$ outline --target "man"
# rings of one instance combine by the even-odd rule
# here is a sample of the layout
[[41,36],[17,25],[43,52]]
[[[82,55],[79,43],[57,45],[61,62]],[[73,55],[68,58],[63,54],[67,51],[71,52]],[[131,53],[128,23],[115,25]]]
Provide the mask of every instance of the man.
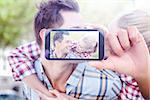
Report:
[[51,51],[50,49],[51,53],[54,53],[49,55],[53,56],[50,58],[65,58],[69,52],[70,50],[70,41],[71,41],[69,37],[69,33],[65,32],[61,31],[63,32],[56,32],[53,37],[53,47],[54,48],[50,47]]
[[[50,24],[48,24],[46,26],[44,26],[44,28],[43,28],[43,26],[42,27],[40,25],[43,25],[43,24],[39,24],[39,23],[42,23],[38,21],[38,22],[35,22],[35,26],[37,25],[37,27],[35,27],[36,32],[35,33],[39,33],[39,32],[42,33],[39,35],[39,34],[36,34],[36,36],[37,38],[36,38],[38,43],[41,44],[41,38],[43,39],[43,37],[44,35],[41,35],[44,34],[45,30],[44,28],[47,28],[48,29],[48,28],[54,28],[54,27],[56,28],[61,26],[62,29],[64,27],[64,28],[68,28],[69,25],[71,28],[72,26],[83,26],[83,24],[84,22],[81,20],[81,18],[79,14],[75,12],[77,10],[71,12],[71,11],[63,11],[64,9],[63,10],[61,9],[61,10],[56,9],[57,7],[56,5],[54,6],[55,7],[55,10],[53,9],[55,11],[55,10],[58,10],[59,12],[56,11],[55,14],[57,14],[58,16],[55,15],[55,18],[58,18],[57,20],[54,21],[57,21],[59,19],[58,24],[55,23],[55,24],[51,24],[51,21],[49,21]],[[12,62],[9,63],[10,63],[13,69],[13,71],[15,71],[16,73],[14,74],[16,77],[20,77],[23,78],[23,80],[27,83],[29,83],[31,85],[31,88],[32,86],[35,86],[35,87],[32,88],[37,89],[37,87],[36,86],[41,86],[43,88],[38,82],[38,85],[35,83],[33,84],[29,82],[29,80],[34,78],[31,78],[31,74],[35,73],[35,70],[34,67],[32,67],[33,65],[32,64],[33,59],[36,59],[35,57],[37,57],[37,55],[36,56],[33,56],[30,58],[30,56],[29,56],[29,59],[27,58],[28,60],[26,60],[26,62],[24,62],[24,57],[23,56],[20,56],[23,57],[23,59],[18,59],[20,63],[20,60],[22,61],[23,60],[23,64],[22,65],[23,70],[21,69],[21,70],[16,70],[16,68],[14,67],[19,66],[19,68],[21,68],[20,64],[19,63],[12,64]],[[44,13],[46,10],[45,9],[51,7],[51,6],[48,5],[46,8],[45,7],[43,8],[41,7],[41,9],[44,9],[42,11],[40,11],[39,16],[41,15],[45,15],[44,17],[41,18],[44,18],[46,16],[46,18],[45,19],[47,19],[48,16],[44,14],[41,14],[41,13]],[[60,5],[65,4],[66,5],[66,2],[69,2],[71,0],[67,1],[64,3],[64,2],[58,2],[56,3],[56,2],[53,2],[53,4],[57,4],[58,5],[59,4],[59,7]],[[34,50],[32,50],[32,51],[36,51],[40,49],[37,49],[37,47],[36,48],[35,47],[33,48]],[[23,48],[18,49],[19,52],[22,52],[20,50],[22,50]],[[51,17],[54,17],[54,16],[50,15],[51,13],[48,13],[50,17],[51,16]],[[68,18],[68,16],[69,16],[74,19],[74,20]],[[62,23],[62,20],[59,20],[62,19],[63,17],[64,23]],[[33,47],[34,46],[28,45],[28,47]],[[133,28],[128,30],[136,30]],[[64,90],[64,88],[63,89],[60,89],[60,91],[63,91]],[[37,17],[37,19],[41,19],[40,17]],[[132,38],[136,38],[136,35],[133,37]],[[116,75],[116,73],[112,72],[113,74]],[[33,54],[36,54],[36,52],[34,52],[34,53],[32,52]],[[106,77],[109,77],[109,75],[106,75]],[[113,49],[116,52],[117,47],[115,50]],[[12,56],[10,56],[10,59],[12,58]],[[129,39],[126,40],[129,42]],[[24,74],[26,77],[23,77]],[[119,93],[118,94],[116,93],[116,95],[119,95]],[[54,25],[54,26],[50,26],[50,25]],[[29,50],[30,53],[31,53],[31,51]],[[68,9],[65,9],[65,10],[68,10]],[[118,41],[117,41],[117,44],[118,44]],[[117,80],[114,80],[114,81],[117,81]],[[28,70],[30,70],[29,72]],[[54,74],[56,74],[55,72]],[[90,86],[92,86],[92,84]],[[38,90],[40,90],[39,88]],[[114,90],[112,89],[112,91]],[[44,91],[43,93],[45,93]],[[59,15],[59,18],[58,18]],[[45,20],[42,20],[45,21]],[[121,36],[118,36],[121,37]],[[23,51],[26,52],[23,50]],[[52,69],[49,69],[52,70]],[[111,93],[111,90],[110,90]],[[62,16],[60,17],[60,16]],[[37,28],[37,27],[39,27]],[[42,37],[40,38],[40,37]],[[27,61],[29,61],[27,62]],[[17,64],[15,65],[15,64]],[[62,66],[62,64],[61,65]],[[26,70],[24,71],[24,70]],[[18,71],[20,71],[18,72]],[[49,73],[49,74],[51,74]],[[35,76],[34,77],[35,78]],[[111,81],[110,82],[111,83]],[[87,89],[89,89],[87,88]],[[111,89],[109,88],[109,89]],[[80,97],[81,95],[79,97]],[[114,96],[112,95],[112,96]],[[67,3],[68,4],[68,3]],[[70,4],[70,3],[69,3]],[[70,5],[69,5],[70,6]],[[46,12],[47,13],[47,12]],[[60,14],[61,13],[61,14]],[[40,20],[41,21],[41,20]],[[110,39],[111,40],[111,39]],[[116,43],[116,42],[115,42]],[[120,44],[119,44],[120,45]],[[40,45],[41,46],[41,45]],[[42,47],[41,48],[42,48]],[[28,52],[28,51],[27,52]],[[13,53],[14,54],[14,53]],[[39,53],[38,53],[39,54]],[[42,55],[42,54],[41,54]],[[14,56],[13,56],[14,57]],[[13,60],[12,60],[13,61]],[[30,62],[31,62],[31,63]],[[48,71],[48,70],[47,70]],[[101,71],[100,71],[101,72]],[[30,76],[29,75],[30,75]],[[32,75],[33,76],[33,75]],[[117,77],[117,76],[116,76]],[[109,83],[109,82],[108,82]],[[118,82],[119,83],[119,82]],[[58,87],[59,87],[59,86]],[[58,90],[59,90],[59,89]],[[93,92],[93,91],[92,91]],[[98,96],[99,97],[99,96]]]
[[[102,71],[102,72],[91,67],[85,63],[77,64],[59,61],[47,61],[44,56],[43,52],[40,55],[41,62],[38,61],[34,63],[36,64],[38,62],[39,64],[34,67],[39,67],[37,68],[42,69],[41,65],[43,65],[44,72],[41,71],[39,72],[44,74],[43,78],[44,77],[47,77],[46,80],[48,79],[50,82],[43,83],[43,81],[40,83],[37,77],[31,77],[34,75],[30,75],[27,79],[27,77],[22,80],[29,85],[31,87],[36,90],[43,91],[41,92],[46,91],[46,87],[48,92],[48,89],[51,84],[51,88],[57,89],[61,92],[65,93],[68,95],[72,95],[76,98],[83,99],[96,99],[103,98],[114,99],[118,98],[121,88],[122,85],[118,75],[112,71],[105,71],[107,70]],[[35,25],[34,23],[35,28],[35,32],[36,40],[40,47],[42,52],[43,51],[44,41],[44,36],[46,29],[53,28],[67,28],[71,27],[80,26],[84,23],[81,18],[79,13],[78,12],[78,5],[73,1],[72,0],[62,1],[61,2],[56,0],[57,1],[49,1],[49,2],[42,5],[40,9],[35,18]],[[63,40],[61,41],[56,41],[54,42],[57,47],[62,46],[61,44],[65,41]],[[34,93],[32,93],[28,95],[28,91],[27,91],[26,95],[29,100],[30,96]],[[71,20],[67,17],[69,16],[75,20]],[[57,55],[59,54],[56,49],[55,51]],[[46,22],[45,19],[49,19]],[[47,95],[48,93],[43,92]],[[91,84],[95,84],[94,86]],[[46,85],[45,88],[44,87],[44,85]],[[60,40],[60,38],[57,39]],[[113,79],[116,78],[115,80]],[[93,81],[90,80],[92,79]]]
[[[112,72],[114,71],[104,70],[100,71],[93,68],[86,63],[87,62],[76,64],[78,63],[67,61],[50,61],[45,59],[44,53],[41,53],[39,60],[36,60],[35,63],[35,67],[37,74],[38,77],[41,78],[42,83],[50,90],[51,89],[55,89],[63,93],[65,93],[79,99],[86,99],[90,100],[95,99],[117,99],[121,89],[122,85],[120,80],[116,73]],[[43,31],[39,31],[41,32],[36,34],[41,34],[42,42],[41,40],[40,46],[43,47],[44,39],[42,38],[45,32],[43,34]],[[60,44],[64,43],[65,39],[65,37],[63,41],[62,39],[60,42]],[[41,48],[41,51],[45,50],[43,49],[45,48]],[[94,85],[94,86],[92,85],[93,83]],[[30,94],[28,93],[27,93],[28,95]]]
[[[42,27],[42,29],[39,29],[36,25],[43,25],[41,24],[35,24],[35,25],[35,29],[40,30],[35,33],[36,39],[42,52],[41,51],[40,57],[39,59],[35,61],[34,66],[37,71],[37,75],[40,80],[47,89],[55,89],[61,92],[76,98],[79,99],[86,99],[90,100],[95,99],[117,99],[120,92],[122,86],[122,82],[119,78],[118,74],[112,71],[108,70],[104,70],[100,71],[88,65],[87,62],[76,64],[78,63],[67,61],[50,61],[46,60],[43,52],[44,48],[43,49],[44,43],[44,35],[48,28],[59,28],[57,27],[63,28],[67,28],[71,26],[79,26],[83,24],[83,23],[79,15],[76,10],[78,8],[73,8],[71,7],[75,7],[71,5],[75,5],[74,1],[69,0],[65,2],[63,1],[61,2],[51,1],[41,6],[45,9],[59,10],[62,6],[62,8],[59,12],[63,19],[63,23],[59,27],[61,18],[59,22],[58,22],[54,20],[53,24],[49,24],[49,27],[46,29]],[[54,35],[54,53],[50,53],[51,55],[56,54],[56,56],[61,57],[65,55],[67,50],[63,50],[66,49],[66,45],[68,40],[65,36],[66,35],[61,33],[61,34],[58,33]],[[25,92],[28,99],[30,99],[30,94],[35,94],[34,92],[30,93],[30,89],[29,92],[27,89],[27,93]],[[73,22],[75,21],[69,19],[68,16],[79,22],[78,23]],[[36,16],[35,21],[35,23],[39,21],[38,18],[40,16]],[[49,20],[53,20],[53,18],[49,16]],[[54,7],[58,6],[58,8],[53,9],[53,5]],[[53,11],[51,11],[50,14],[53,14]],[[66,51],[64,52],[62,54],[62,51]],[[41,12],[41,8],[40,11],[38,12]],[[52,23],[52,21],[49,22]],[[36,96],[31,97],[32,98]],[[65,4],[60,4],[63,3]]]

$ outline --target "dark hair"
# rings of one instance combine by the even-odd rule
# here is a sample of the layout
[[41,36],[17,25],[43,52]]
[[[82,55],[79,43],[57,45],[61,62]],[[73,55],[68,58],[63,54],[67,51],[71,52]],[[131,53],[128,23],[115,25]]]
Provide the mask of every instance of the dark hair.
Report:
[[39,8],[39,12],[38,10],[36,17],[35,15],[34,26],[36,40],[39,45],[41,45],[41,39],[39,35],[40,30],[46,28],[46,29],[50,28],[54,28],[59,27],[63,24],[64,21],[61,14],[60,15],[60,10],[69,11],[79,12],[79,8],[78,3],[73,0],[50,0],[47,2],[41,3]]
[[60,42],[64,39],[64,35],[69,35],[69,33],[64,31],[58,31],[60,32],[56,32],[53,37],[53,45],[56,46],[55,42],[57,41]]

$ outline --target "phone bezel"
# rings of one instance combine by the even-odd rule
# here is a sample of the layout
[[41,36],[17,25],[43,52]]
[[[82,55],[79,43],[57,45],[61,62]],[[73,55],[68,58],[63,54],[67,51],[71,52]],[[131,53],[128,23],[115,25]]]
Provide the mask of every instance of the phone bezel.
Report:
[[[105,45],[104,41],[105,43],[104,38],[104,33],[99,31],[100,30],[92,29],[53,29],[49,30],[48,30],[45,35],[45,44],[44,42],[45,48],[44,47],[45,51],[44,49],[45,53],[45,58],[48,60],[103,60],[105,55],[105,51],[103,50],[105,50],[104,43]],[[96,59],[78,59],[72,58],[74,59],[66,58],[50,58],[50,36],[50,32],[52,31],[98,31],[99,35],[99,53],[97,54],[100,56]],[[49,51],[48,53],[47,53],[46,49],[47,50]]]

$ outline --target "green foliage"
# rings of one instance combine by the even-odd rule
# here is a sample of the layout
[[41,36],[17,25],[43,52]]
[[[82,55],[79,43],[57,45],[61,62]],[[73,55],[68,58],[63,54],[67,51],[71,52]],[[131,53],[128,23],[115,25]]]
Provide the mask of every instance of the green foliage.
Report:
[[19,40],[20,40],[19,38],[21,34],[27,32],[26,30],[28,30],[27,26],[29,26],[31,24],[35,10],[34,6],[35,6],[33,1],[31,0],[0,0],[0,47],[7,46],[15,46],[17,45]]

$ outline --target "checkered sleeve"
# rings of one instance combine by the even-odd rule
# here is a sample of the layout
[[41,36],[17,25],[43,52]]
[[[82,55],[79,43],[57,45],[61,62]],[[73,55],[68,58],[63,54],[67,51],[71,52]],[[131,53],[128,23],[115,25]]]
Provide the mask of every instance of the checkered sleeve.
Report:
[[144,99],[139,89],[138,85],[136,81],[133,77],[125,75],[126,74],[122,74],[121,73],[120,78],[123,83],[123,86],[121,90],[119,98],[122,100],[144,100]]
[[29,43],[21,46],[15,49],[10,52],[7,58],[8,58],[8,61],[10,66],[12,70],[12,74],[15,81],[19,81],[23,79],[23,78],[27,76],[35,73],[35,70],[33,64],[34,60],[35,60],[39,57],[40,51],[38,44],[34,41],[34,42]]

